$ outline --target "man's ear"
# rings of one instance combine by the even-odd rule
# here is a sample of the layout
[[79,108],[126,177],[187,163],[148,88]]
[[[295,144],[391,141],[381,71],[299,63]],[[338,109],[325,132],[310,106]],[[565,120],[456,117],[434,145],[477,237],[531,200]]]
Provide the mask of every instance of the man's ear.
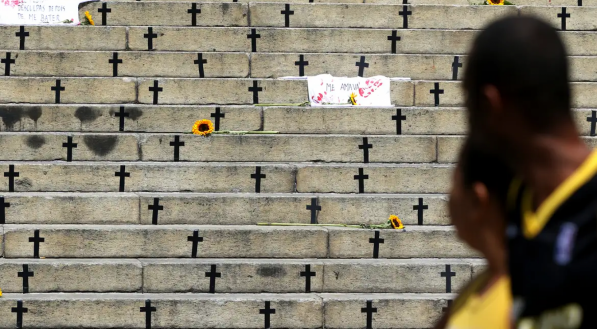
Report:
[[492,85],[486,85],[483,89],[483,93],[489,104],[491,108],[492,112],[502,112],[503,110],[503,100],[501,95],[499,91],[496,86]]
[[474,209],[472,210],[472,214],[471,218],[476,221],[481,221],[485,219],[485,215],[489,209],[490,203],[490,198],[489,193],[487,188],[484,184],[479,182],[475,182],[472,186],[473,198]]

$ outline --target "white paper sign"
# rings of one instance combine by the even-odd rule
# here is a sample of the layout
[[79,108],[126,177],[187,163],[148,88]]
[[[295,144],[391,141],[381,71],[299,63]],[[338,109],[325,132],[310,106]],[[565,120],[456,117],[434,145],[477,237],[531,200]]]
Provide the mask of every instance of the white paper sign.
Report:
[[72,24],[76,25],[79,24],[79,19],[78,8],[80,3],[87,1],[71,0],[0,0],[0,25],[31,25],[54,24],[68,24],[63,22],[66,20],[73,20]]
[[330,75],[319,75],[308,78],[309,100],[312,106],[339,105],[353,105],[351,98],[355,101],[357,106],[391,106],[390,89],[390,82],[389,78],[382,76],[378,76],[367,78],[355,77],[357,78],[338,77],[334,77]]

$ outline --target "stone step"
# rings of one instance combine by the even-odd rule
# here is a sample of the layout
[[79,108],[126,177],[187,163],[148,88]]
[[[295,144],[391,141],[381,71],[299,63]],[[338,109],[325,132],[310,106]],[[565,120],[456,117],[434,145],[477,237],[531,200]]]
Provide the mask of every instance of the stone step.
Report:
[[[47,51],[15,51],[3,53],[3,59],[15,61],[10,65],[8,73],[5,65],[0,66],[0,75],[20,76],[39,77],[51,77],[55,76],[70,77],[156,77],[178,77],[193,78],[206,77],[245,78],[249,76],[249,55],[245,53],[209,53],[141,52],[107,52],[71,51],[67,52]],[[202,71],[198,64],[199,59],[205,63],[201,65]]]
[[[269,0],[266,2],[277,3],[296,3],[300,4],[311,3],[345,3],[356,4],[360,3],[375,4],[396,4],[397,0]],[[427,5],[431,4],[436,5],[477,5],[483,1],[471,0],[408,0],[408,4],[419,5]],[[524,0],[524,6],[578,6],[580,0]],[[581,0],[582,6],[597,6],[597,0]],[[198,0],[197,3],[212,3],[229,2],[232,0]],[[252,0],[237,0],[234,2],[245,3],[252,3],[258,1]],[[179,1],[188,2],[188,0],[159,0],[162,2],[166,1],[171,2]],[[114,2],[137,1],[138,0],[114,0]],[[104,2],[113,2],[112,0],[107,0]]]
[[[518,9],[514,6],[448,6],[426,5],[421,6],[397,4],[388,5],[380,4],[371,5],[365,4],[300,4],[284,5],[276,3],[254,2],[250,4],[250,21],[252,27],[282,27],[305,28],[352,28],[427,29],[482,29],[490,22],[498,18],[509,15],[518,15]],[[368,15],[363,15],[364,11]]]
[[[449,54],[458,55],[467,53],[478,30],[445,30],[403,29],[399,30],[379,29],[298,28],[202,27],[108,27],[24,26],[24,32],[29,34],[25,37],[19,37],[14,34],[21,32],[18,26],[0,26],[0,44],[3,50],[106,50],[115,51],[138,50],[153,50],[207,52],[266,52],[289,53],[357,53],[368,54],[372,53],[387,54]],[[569,55],[592,56],[597,52],[597,44],[586,41],[592,39],[595,32],[583,32],[567,31],[562,33]],[[392,41],[395,32],[400,41]],[[95,40],[106,40],[100,44]],[[158,36],[149,38],[153,34]]]
[[201,192],[205,193],[238,192],[289,193],[293,192],[308,193],[446,193],[449,189],[453,165],[415,164],[315,164],[307,163],[294,165],[273,163],[162,163],[106,162],[0,162],[1,171],[5,175],[0,181],[0,191],[17,192],[164,192]]
[[404,232],[391,229],[383,230],[325,227],[233,226],[195,226],[181,225],[157,226],[121,225],[117,226],[97,225],[17,225],[5,224],[3,228],[4,242],[4,257],[9,258],[157,258],[329,258],[444,258],[479,257],[476,253],[459,241],[453,228],[444,226],[411,226]]
[[[222,295],[200,294],[6,294],[0,301],[0,328],[14,328],[18,318],[22,326],[29,328],[244,328],[281,328],[322,328],[325,322],[325,328],[361,328],[369,325],[378,328],[431,328],[455,296],[451,294],[230,294]],[[400,317],[396,315],[398,309],[401,313]]]
[[520,15],[530,15],[538,17],[552,24],[557,29],[561,30],[592,31],[597,30],[597,23],[594,18],[597,16],[597,7],[586,7],[573,6],[569,7],[520,7]]
[[310,223],[314,220],[323,224],[381,224],[392,214],[397,215],[405,225],[449,225],[450,221],[447,210],[447,195],[362,195],[310,194],[246,194],[138,193],[26,193],[14,192],[1,195],[0,210],[4,202],[4,224],[127,224],[162,225],[183,224],[206,225],[250,225],[262,222]]
[[[0,264],[0,283],[3,293],[94,292],[130,292],[161,293],[187,292],[198,293],[317,293],[321,292],[336,293],[442,293],[459,291],[478,272],[485,268],[485,261],[478,259],[418,259],[396,260],[383,259],[375,260],[360,259],[355,260],[275,259],[120,259],[98,259],[94,260],[76,259],[1,259]],[[447,280],[445,276],[447,265],[454,274]],[[88,280],[92,275],[95,280]]]

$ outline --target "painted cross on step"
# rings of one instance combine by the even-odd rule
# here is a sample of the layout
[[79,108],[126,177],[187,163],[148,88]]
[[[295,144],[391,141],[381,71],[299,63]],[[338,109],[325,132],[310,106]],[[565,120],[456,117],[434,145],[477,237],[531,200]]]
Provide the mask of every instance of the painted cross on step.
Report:
[[0,59],[0,63],[6,64],[5,65],[5,70],[4,75],[6,76],[10,76],[10,74],[11,64],[15,64],[16,62],[16,60],[11,58],[11,52],[7,52],[6,54],[6,58]]
[[119,192],[124,192],[125,186],[125,181],[126,177],[130,177],[130,173],[126,172],[126,170],[125,165],[120,165],[120,171],[115,172],[115,176],[120,178],[119,188]]
[[201,13],[201,9],[199,8],[198,10],[197,5],[197,3],[192,3],[192,8],[187,10],[187,14],[188,13],[192,15],[191,21],[192,19],[191,25],[193,26],[197,26],[197,14],[199,14]]
[[442,308],[442,312],[447,312],[450,308],[452,306],[453,300],[447,300],[447,306]]
[[374,234],[374,238],[370,238],[368,242],[374,244],[373,253],[373,258],[379,258],[379,250],[380,244],[384,244],[385,240],[385,239],[380,238],[380,231],[378,230],[376,230]]
[[221,278],[221,273],[217,272],[216,271],[217,266],[215,265],[211,265],[211,271],[209,272],[205,272],[205,277],[209,277],[210,279],[210,284],[209,293],[215,294],[215,291],[216,278]]
[[4,177],[8,177],[9,181],[9,192],[14,192],[14,178],[20,176],[20,172],[15,172],[14,168],[16,167],[13,165],[9,165],[9,170],[8,172],[4,172]]
[[68,136],[67,138],[67,142],[62,144],[63,149],[64,148],[67,148],[67,162],[71,162],[73,157],[72,154],[73,148],[77,148],[78,143],[73,143],[73,138],[72,136]]
[[0,224],[5,224],[6,218],[6,208],[9,208],[11,203],[5,202],[5,198],[2,196],[0,196]]
[[597,111],[593,110],[592,111],[592,116],[588,117],[587,116],[587,121],[591,123],[590,134],[590,136],[596,136],[596,131],[597,115]]
[[173,146],[174,148],[174,161],[177,162],[179,161],[180,148],[181,146],[185,146],[185,142],[181,142],[180,140],[180,136],[179,135],[175,135],[174,137],[174,141],[170,142],[170,146]]
[[192,242],[192,252],[191,257],[193,258],[197,258],[198,248],[198,244],[199,242],[203,242],[203,237],[200,237],[199,234],[199,230],[194,230],[193,235],[187,237],[187,241]]
[[34,277],[34,273],[33,271],[29,271],[28,264],[24,264],[23,266],[22,264],[23,271],[17,273],[17,276],[23,278],[22,281],[22,288],[23,294],[29,293],[29,277]]
[[311,198],[311,204],[306,206],[306,210],[310,210],[311,216],[311,224],[318,224],[317,217],[318,211],[322,211],[320,210],[322,209],[320,205],[318,205],[318,199],[316,198]]
[[261,174],[261,166],[256,166],[256,170],[254,174],[251,174],[251,179],[255,179],[255,193],[260,193],[261,187],[261,179],[265,179],[266,178],[266,174]]
[[413,210],[417,210],[418,224],[419,225],[423,225],[424,219],[424,210],[426,210],[428,209],[428,205],[424,205],[423,202],[423,198],[418,198],[418,205],[414,205],[413,208]]
[[156,105],[158,104],[159,97],[159,93],[163,91],[163,87],[159,87],[159,82],[158,80],[154,80],[153,86],[150,86],[149,89],[150,92],[153,92],[153,104]]
[[118,58],[118,52],[113,52],[113,56],[112,59],[109,59],[109,63],[113,65],[113,77],[117,77],[118,75],[118,64],[124,63],[123,62],[123,60]]
[[440,272],[441,277],[445,277],[446,279],[446,293],[451,293],[452,290],[451,285],[451,278],[457,275],[455,274],[457,273],[451,271],[450,265],[445,265],[445,272]]
[[28,241],[34,243],[34,253],[33,257],[36,258],[40,258],[39,254],[39,250],[40,244],[41,243],[45,242],[45,238],[40,237],[40,230],[34,230],[34,237],[29,237]]
[[308,61],[304,61],[304,55],[300,54],[302,55],[299,55],[299,61],[295,61],[295,66],[299,66],[299,76],[304,76],[304,67],[309,65],[309,63]]
[[401,109],[396,109],[396,115],[394,115],[392,116],[392,120],[396,121],[396,133],[397,135],[401,135],[402,133],[402,121],[405,120],[406,120],[406,116],[401,114]]
[[20,28],[19,32],[17,32],[16,31],[15,36],[20,38],[20,50],[25,50],[25,43],[26,37],[29,37],[30,33],[25,31],[25,27],[24,26],[20,26]]
[[561,12],[562,13],[558,13],[556,17],[561,18],[561,30],[564,31],[566,30],[566,19],[571,17],[570,13],[567,13],[566,11],[566,7],[562,7]]
[[464,65],[461,63],[459,63],[459,56],[454,56],[454,60],[452,64],[452,80],[457,80],[458,78],[458,74],[459,68],[460,68]]
[[310,293],[311,291],[311,277],[315,277],[316,276],[316,272],[311,272],[311,266],[309,265],[305,265],[305,271],[301,271],[300,274],[301,277],[305,277],[306,279],[305,292]]
[[403,9],[403,10],[398,13],[400,14],[398,15],[403,16],[403,28],[406,29],[408,28],[408,16],[412,15],[412,11],[408,10],[408,6],[404,4]]
[[250,39],[251,39],[251,46],[252,52],[257,52],[257,39],[262,37],[261,36],[261,35],[256,33],[256,29],[254,28],[252,28],[250,34],[247,34],[247,38]]
[[401,36],[397,36],[397,30],[393,30],[392,33],[392,35],[387,37],[388,40],[391,41],[391,52],[392,54],[396,54],[397,50],[396,43],[401,40]]
[[366,304],[366,308],[361,308],[361,313],[365,313],[367,314],[366,321],[366,329],[372,329],[372,327],[373,313],[377,313],[377,308],[373,308],[372,305],[372,300],[367,300]]
[[271,328],[270,321],[270,315],[276,313],[276,310],[271,308],[270,307],[270,301],[265,301],[265,308],[259,310],[259,314],[263,314],[265,319],[264,323],[264,327],[265,329],[269,329]]
[[371,149],[373,148],[372,144],[370,144],[368,143],[368,139],[367,137],[363,137],[363,144],[358,146],[359,149],[363,150],[364,159],[363,162],[365,163],[369,163],[369,149]]
[[120,118],[119,123],[119,131],[124,131],[125,121],[125,117],[129,117],[129,113],[127,112],[125,112],[125,107],[123,106],[121,106],[119,112],[115,112],[114,115],[115,117],[119,117]]
[[216,107],[215,112],[210,114],[210,117],[214,118],[214,129],[215,131],[219,131],[220,129],[221,118],[225,118],[225,113],[221,113],[221,111],[220,107]]
[[205,77],[204,68],[204,64],[207,64],[207,60],[205,59],[203,59],[203,55],[202,53],[198,53],[198,57],[196,61],[195,59],[193,64],[198,65],[199,71],[199,76],[200,78],[204,78]]
[[146,317],[146,329],[151,329],[152,316],[152,312],[156,312],[157,311],[156,307],[152,307],[151,305],[151,301],[152,300],[148,299],[145,302],[145,307],[140,307],[140,312],[145,313]]
[[444,90],[443,89],[439,89],[439,83],[438,82],[434,83],[434,89],[431,89],[429,93],[434,94],[434,104],[435,106],[439,106],[440,102],[440,94],[444,94]]
[[102,3],[102,8],[100,8],[99,7],[98,12],[102,14],[102,24],[103,26],[107,25],[107,13],[111,13],[113,9],[107,8],[107,3],[105,2]]
[[354,175],[354,180],[358,180],[359,182],[359,193],[365,193],[364,182],[364,181],[369,179],[369,175],[364,175],[364,170],[363,168],[359,168],[359,173],[358,175]]
[[51,90],[55,92],[55,103],[58,104],[61,102],[61,92],[64,91],[65,91],[65,87],[61,85],[61,80],[59,79],[56,80],[56,85],[51,87]]
[[148,205],[148,210],[152,210],[152,225],[157,225],[158,223],[159,211],[164,209],[163,205],[160,205],[159,203],[160,199],[158,198],[154,198],[154,202],[152,206],[152,204]]
[[359,62],[356,62],[355,66],[359,67],[358,74],[359,77],[363,77],[364,73],[364,68],[368,68],[369,67],[369,63],[366,63],[365,60],[365,56],[361,56]]
[[23,326],[23,313],[28,313],[28,308],[24,308],[23,305],[23,301],[18,299],[17,303],[17,307],[15,307],[11,308],[11,312],[16,314],[16,328],[22,328]]
[[148,39],[148,50],[153,50],[153,39],[154,39],[158,38],[158,34],[154,33],[153,31],[153,27],[148,27],[148,33],[144,34],[144,38]]
[[254,80],[253,82],[253,86],[248,88],[248,91],[253,93],[253,104],[258,104],[259,102],[259,91],[260,93],[263,89],[262,87],[258,87],[258,81]]
[[290,23],[290,15],[294,15],[294,11],[291,11],[290,8],[290,4],[285,4],[285,10],[281,11],[281,14],[285,16],[285,27],[289,27]]

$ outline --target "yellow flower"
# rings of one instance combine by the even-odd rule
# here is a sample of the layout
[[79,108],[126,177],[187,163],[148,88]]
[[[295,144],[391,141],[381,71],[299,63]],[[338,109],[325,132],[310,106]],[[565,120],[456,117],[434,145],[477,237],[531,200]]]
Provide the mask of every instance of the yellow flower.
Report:
[[197,135],[207,136],[211,134],[214,130],[214,126],[212,122],[209,120],[204,120],[206,119],[202,120],[196,121],[193,127],[192,132]]
[[90,25],[95,25],[91,15],[88,10],[87,12],[86,10],[85,15]]
[[351,93],[350,98],[351,99],[349,99],[352,104],[353,105],[357,105],[356,99],[357,95],[355,93]]
[[2,292],[0,288],[0,297],[2,297]]
[[487,3],[490,5],[504,5],[504,0],[487,0]]
[[390,215],[389,220],[391,223],[393,228],[396,229],[404,229],[404,226],[401,221],[398,217],[394,215]]

